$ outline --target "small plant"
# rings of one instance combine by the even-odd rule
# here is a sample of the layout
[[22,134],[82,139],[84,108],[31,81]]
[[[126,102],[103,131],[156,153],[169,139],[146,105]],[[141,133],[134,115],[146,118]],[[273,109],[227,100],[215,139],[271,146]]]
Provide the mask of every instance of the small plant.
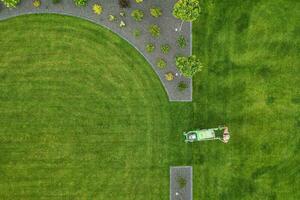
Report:
[[177,43],[180,48],[185,48],[187,44],[186,40],[183,35],[180,35],[178,39],[177,38]]
[[154,24],[150,26],[149,29],[150,34],[154,37],[158,37],[160,34],[160,27],[157,25]]
[[134,0],[137,2],[135,3],[139,3],[138,4],[143,2],[143,0]]
[[181,176],[180,175],[177,179],[177,183],[178,183],[180,189],[182,189],[186,186],[187,182],[186,179]]
[[122,20],[121,19],[119,26],[121,28],[125,27],[126,25],[124,21]]
[[161,45],[161,49],[162,53],[167,54],[168,54],[170,50],[170,46],[167,44],[163,44],[165,45]]
[[164,59],[160,58],[158,59],[156,64],[158,68],[162,69],[166,68],[167,64],[167,63]]
[[187,89],[188,86],[187,85],[185,82],[181,81],[180,83],[179,81],[178,88],[179,91],[185,91],[183,90]]
[[111,22],[118,20],[117,19],[115,16],[110,14],[108,17],[108,20]]
[[86,6],[87,5],[87,1],[89,0],[74,0],[75,4],[78,6]]
[[155,49],[155,45],[151,43],[150,43],[146,45],[146,50],[148,53],[152,53]]
[[162,15],[162,11],[161,8],[155,7],[151,8],[150,7],[150,12],[151,16],[158,18],[159,17]]
[[41,3],[40,0],[34,0],[33,2],[33,6],[36,8],[40,7]]
[[142,20],[144,16],[144,14],[142,10],[136,9],[137,10],[133,10],[131,14],[132,17],[137,21],[142,21]]
[[55,4],[60,3],[62,1],[60,0],[52,0],[52,3]]
[[93,12],[98,15],[100,15],[102,13],[103,9],[101,5],[99,4],[94,4],[93,7]]
[[141,35],[141,31],[138,29],[134,29],[133,33],[134,37],[139,38]]
[[126,8],[130,7],[130,4],[129,0],[119,0],[119,4],[121,8]]
[[165,74],[165,79],[168,81],[170,81],[174,80],[174,74],[171,72],[169,72]]
[[125,17],[125,11],[124,13],[123,11],[119,13],[121,17]]

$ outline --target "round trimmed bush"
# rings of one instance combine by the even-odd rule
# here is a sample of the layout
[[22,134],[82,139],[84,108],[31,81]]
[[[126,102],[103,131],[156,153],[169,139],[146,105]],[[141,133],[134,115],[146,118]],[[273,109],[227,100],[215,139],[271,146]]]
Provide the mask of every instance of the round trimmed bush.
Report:
[[156,63],[156,64],[158,68],[162,69],[166,68],[167,64],[167,63],[164,59],[160,58],[159,58]]
[[158,25],[154,24],[150,26],[149,29],[150,34],[154,37],[159,37],[160,35],[160,27]]
[[139,22],[140,20],[141,22],[144,16],[144,14],[142,10],[136,9],[137,10],[133,10],[131,14],[131,15],[135,20]]

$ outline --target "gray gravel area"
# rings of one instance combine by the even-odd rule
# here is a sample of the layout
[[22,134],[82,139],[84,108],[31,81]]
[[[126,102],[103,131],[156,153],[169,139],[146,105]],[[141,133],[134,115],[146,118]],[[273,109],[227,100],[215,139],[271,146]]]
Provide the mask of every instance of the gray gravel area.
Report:
[[[0,20],[2,20],[20,15],[38,13],[52,13],[75,16],[88,20],[105,27],[116,33],[134,46],[145,58],[149,63],[160,79],[168,96],[170,101],[192,101],[192,79],[181,76],[175,65],[175,55],[191,55],[192,44],[191,43],[191,35],[192,23],[184,23],[181,31],[179,32],[174,29],[180,25],[180,20],[179,20],[172,16],[172,12],[173,6],[176,0],[144,0],[144,2],[140,4],[135,3],[135,1],[131,0],[131,8],[122,9],[119,7],[118,0],[90,0],[86,7],[76,7],[72,0],[61,0],[61,2],[57,4],[53,4],[51,0],[41,0],[41,5],[39,8],[35,8],[32,3],[32,0],[21,0],[21,3],[16,8],[12,9],[5,8],[3,4],[0,4]],[[144,19],[140,22],[136,22],[130,15],[131,11],[135,9],[143,10],[145,14]],[[148,31],[150,24],[155,24],[159,25],[161,29],[161,35],[157,38],[153,38]],[[155,18],[150,15],[149,9],[154,6],[162,8],[163,14],[160,18]],[[183,35],[187,40],[187,47],[183,49],[178,47],[177,40],[180,35]],[[100,15],[93,14],[92,7],[95,3],[103,5],[103,13]],[[167,63],[167,67],[164,69],[159,69],[156,64],[158,58],[163,58]],[[161,44],[169,44],[171,47],[170,52],[166,54],[161,53],[160,48]],[[147,53],[145,47],[147,43],[152,43],[157,47],[153,53]],[[176,75],[173,81],[166,81],[165,76],[166,72],[171,72]],[[181,91],[178,90],[178,83],[182,81],[185,82],[188,86],[187,90]],[[110,14],[117,16],[118,20],[115,22],[111,22],[107,19]],[[141,30],[142,35],[138,38],[134,37],[133,32],[136,29]],[[126,27],[122,28],[118,27],[121,19],[126,23]],[[125,11],[125,17],[120,16],[120,12]]]
[[[192,166],[177,166],[175,167],[170,167],[170,200],[191,200],[193,199],[192,180]],[[183,185],[183,180],[185,181]]]

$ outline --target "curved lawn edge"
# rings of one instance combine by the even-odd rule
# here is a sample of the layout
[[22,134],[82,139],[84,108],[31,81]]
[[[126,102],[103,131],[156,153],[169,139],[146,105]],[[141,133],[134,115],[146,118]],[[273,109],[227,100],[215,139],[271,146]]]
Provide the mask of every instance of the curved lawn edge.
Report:
[[158,77],[163,88],[165,95],[168,97],[169,101],[175,101],[170,99],[169,91],[167,90],[165,85],[164,83],[157,72],[154,68],[154,67],[145,55],[132,43],[127,39],[121,35],[116,32],[113,31],[113,30],[106,26],[101,24],[99,24],[93,20],[83,17],[70,14],[54,13],[56,12],[46,13],[45,12],[39,13],[34,12],[30,13],[26,13],[18,15],[11,16],[0,20],[1,21],[9,20],[18,17],[34,15],[54,15],[72,17],[80,20],[84,20],[96,25],[101,25],[99,26],[105,29],[106,29],[112,33],[116,35],[115,36],[119,37],[126,42],[136,50],[147,62],[151,67],[151,71],[152,69]]
[[[155,63],[158,57],[155,57],[146,53],[142,51],[143,47],[137,46],[138,42],[133,39],[131,42],[131,37],[122,29],[116,29],[114,26],[110,27],[111,24],[106,25],[104,20],[99,18],[99,16],[95,16],[95,14],[89,12],[91,10],[88,6],[83,8],[79,8],[71,4],[72,5],[67,4],[68,6],[67,8],[63,7],[60,11],[55,8],[50,8],[43,2],[41,8],[32,8],[32,2],[21,2],[16,8],[11,10],[5,9],[0,11],[0,21],[23,15],[40,14],[52,14],[69,16],[86,20],[93,23],[101,26],[109,30],[117,35],[126,41],[138,51],[146,60],[159,78],[167,94],[169,101],[174,102],[188,102],[192,101],[192,78],[186,78],[180,75],[175,77],[173,81],[169,81],[165,80],[165,73],[170,72],[174,74],[179,73],[175,66],[175,61],[171,63],[168,60],[168,64],[172,66],[162,70],[157,68]],[[177,88],[178,83],[184,81],[189,87],[184,91],[179,91]],[[191,35],[192,24],[187,22],[183,28],[189,29],[189,37],[191,41]],[[188,49],[187,47],[187,54],[191,54],[192,47],[191,42]],[[94,3],[91,0],[90,4]],[[128,27],[132,30],[134,28]]]

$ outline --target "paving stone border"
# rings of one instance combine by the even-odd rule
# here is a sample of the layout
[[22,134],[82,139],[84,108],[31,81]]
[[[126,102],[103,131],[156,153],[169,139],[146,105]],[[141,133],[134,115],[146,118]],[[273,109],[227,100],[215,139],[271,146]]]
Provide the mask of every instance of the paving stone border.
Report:
[[[131,8],[122,9],[119,7],[118,0],[89,0],[87,7],[77,7],[72,0],[63,0],[59,3],[53,5],[52,0],[41,0],[41,6],[38,8],[34,8],[32,0],[21,0],[21,2],[16,8],[12,9],[5,8],[3,4],[0,4],[0,20],[3,20],[20,15],[39,13],[51,13],[74,16],[85,19],[110,29],[110,30],[126,40],[138,50],[145,58],[149,62],[161,81],[169,98],[170,101],[192,101],[192,79],[183,77],[178,71],[175,66],[175,55],[191,55],[192,51],[192,23],[184,23],[181,31],[176,33],[175,28],[180,26],[180,20],[176,19],[172,14],[173,5],[177,0],[144,0],[144,2],[140,4],[135,3],[135,1],[131,0]],[[145,14],[144,19],[140,22],[136,22],[129,14],[135,9],[143,10]],[[151,24],[156,24],[160,26],[161,30],[161,35],[157,38],[153,38],[148,31],[148,29]],[[154,6],[162,8],[163,14],[160,18],[155,18],[150,15],[149,9]],[[183,49],[179,48],[176,41],[181,34],[187,39],[187,47]],[[155,66],[158,58],[162,58],[168,62],[167,68],[162,70]],[[103,13],[100,15],[93,14],[92,7],[95,3],[103,5]],[[160,44],[169,44],[171,47],[170,52],[166,54],[161,53],[160,48]],[[152,43],[157,47],[153,53],[147,53],[145,47],[147,43]],[[167,81],[165,78],[165,73],[170,72],[176,75],[174,81]],[[178,83],[182,81],[188,85],[188,88],[182,92],[178,90]],[[111,14],[118,17],[118,22],[110,22],[107,16]],[[136,29],[141,30],[142,35],[138,38],[134,37],[133,32]],[[123,20],[126,24],[125,28],[120,28],[119,25],[120,20]],[[120,12],[125,12],[125,17],[120,16]]]
[[[192,166],[172,166],[174,167],[170,167],[170,200],[192,200],[193,198],[193,184],[192,186],[193,180],[192,181],[193,176],[192,171]],[[177,179],[181,178],[185,180],[185,185],[181,186],[180,185],[179,180]]]

